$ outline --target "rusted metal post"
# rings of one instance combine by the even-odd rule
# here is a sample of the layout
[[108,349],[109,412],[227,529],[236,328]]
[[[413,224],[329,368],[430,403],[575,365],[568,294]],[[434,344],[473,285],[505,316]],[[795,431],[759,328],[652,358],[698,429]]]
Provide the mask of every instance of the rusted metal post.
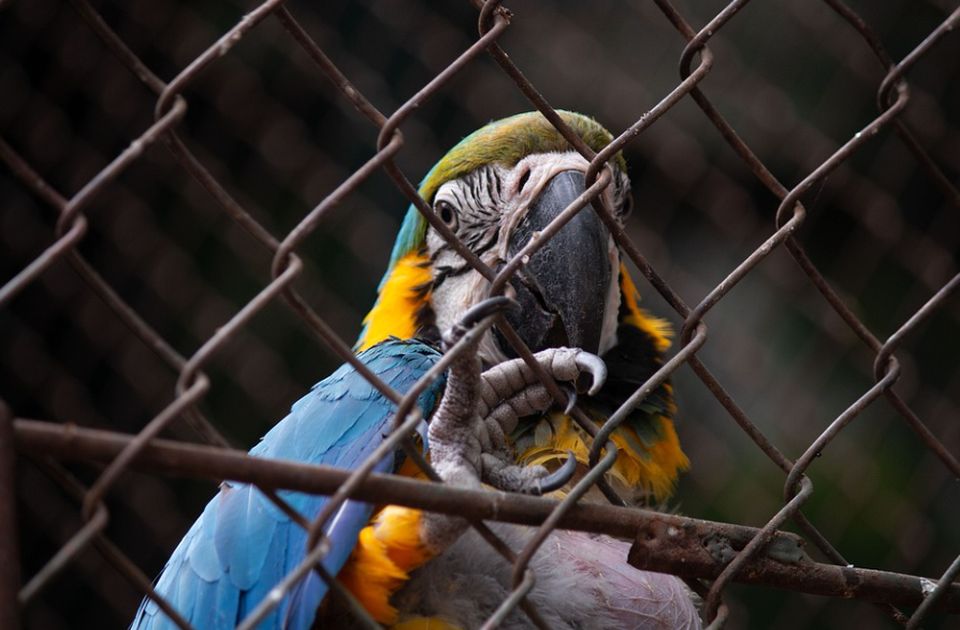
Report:
[[[577,504],[556,521],[556,527],[636,539],[628,560],[638,568],[693,578],[715,579],[731,559],[759,533],[756,528],[631,508],[600,504]],[[804,540],[791,533],[777,532],[761,556],[753,559],[733,579],[738,582],[760,584],[806,593],[916,606],[924,600],[924,578],[873,569],[838,566],[812,561],[804,551]],[[150,473],[255,483],[269,486],[332,495],[347,479],[351,471],[331,467],[252,457],[242,451],[156,439],[147,444],[130,468]],[[391,503],[433,511],[458,514],[472,519],[495,520],[540,527],[559,505],[551,499],[494,491],[465,489],[390,475],[372,473],[359,483],[352,497],[374,503]],[[133,440],[132,435],[19,419],[14,422],[17,448],[25,452],[67,460],[109,462]],[[947,586],[935,609],[960,613],[960,585]]]

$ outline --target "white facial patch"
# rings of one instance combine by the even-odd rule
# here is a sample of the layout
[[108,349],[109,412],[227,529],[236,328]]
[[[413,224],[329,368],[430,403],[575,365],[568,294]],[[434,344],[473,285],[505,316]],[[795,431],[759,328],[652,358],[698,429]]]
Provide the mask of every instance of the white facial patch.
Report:
[[[458,179],[446,182],[438,190],[434,198],[434,208],[442,202],[450,205],[456,214],[450,225],[461,241],[494,271],[507,261],[510,237],[527,214],[529,208],[554,176],[564,171],[586,171],[590,163],[575,151],[529,155],[510,168],[495,164],[486,166]],[[432,301],[436,324],[441,332],[449,329],[466,309],[487,297],[489,282],[469,265],[451,245],[433,228],[429,228],[426,240],[428,254],[431,258],[434,282]],[[601,354],[616,345],[616,336],[620,295],[618,278],[620,262],[619,249],[610,236],[607,247],[611,282],[605,302],[599,350]],[[488,334],[480,343],[479,354],[488,365],[507,360],[492,335]],[[626,177],[619,174],[621,186],[608,185],[602,193],[609,208],[620,208],[627,188]],[[588,206],[581,212],[593,212]],[[512,291],[507,285],[507,296]]]

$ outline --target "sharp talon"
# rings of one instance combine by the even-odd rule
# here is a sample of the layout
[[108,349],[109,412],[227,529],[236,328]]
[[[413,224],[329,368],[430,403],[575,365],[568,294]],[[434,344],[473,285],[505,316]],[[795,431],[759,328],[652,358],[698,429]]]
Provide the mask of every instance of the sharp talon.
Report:
[[567,386],[561,385],[561,389],[567,394],[567,403],[563,413],[565,415],[569,415],[577,403],[578,395],[575,388]]
[[468,309],[461,317],[459,324],[465,328],[471,328],[488,317],[508,309],[518,304],[515,301],[507,297],[501,296],[497,296],[482,301]]
[[564,487],[573,477],[577,469],[578,463],[573,452],[568,450],[567,453],[567,459],[561,467],[544,477],[540,479],[536,485],[536,494],[545,494]]
[[577,354],[575,361],[576,365],[583,370],[589,372],[593,379],[593,381],[587,393],[592,396],[596,394],[602,387],[607,377],[607,369],[605,363],[597,356],[587,352],[581,352]]

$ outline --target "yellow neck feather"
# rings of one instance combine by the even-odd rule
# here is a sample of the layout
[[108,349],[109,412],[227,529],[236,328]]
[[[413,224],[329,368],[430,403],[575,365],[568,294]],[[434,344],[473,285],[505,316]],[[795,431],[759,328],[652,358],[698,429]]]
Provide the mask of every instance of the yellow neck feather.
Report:
[[627,270],[625,265],[621,262],[620,271],[620,278],[622,299],[629,313],[625,319],[626,323],[631,324],[647,333],[652,339],[656,349],[660,352],[665,352],[670,346],[673,333],[670,323],[666,320],[652,316],[639,306],[639,293]]
[[382,286],[376,303],[364,320],[365,327],[356,349],[362,351],[390,337],[402,339],[412,338],[417,332],[416,316],[419,309],[430,297],[429,293],[423,289],[432,279],[428,257],[415,251],[399,259]]

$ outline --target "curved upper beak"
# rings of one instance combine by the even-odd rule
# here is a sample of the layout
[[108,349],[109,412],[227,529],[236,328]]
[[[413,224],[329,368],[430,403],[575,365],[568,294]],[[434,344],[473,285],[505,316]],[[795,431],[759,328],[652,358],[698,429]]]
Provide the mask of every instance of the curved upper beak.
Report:
[[[509,311],[505,317],[532,351],[561,346],[580,348],[593,353],[599,352],[605,307],[611,280],[611,265],[608,255],[609,233],[592,207],[585,207],[539,249],[511,280],[520,308]],[[569,169],[555,175],[529,207],[527,214],[508,239],[508,253],[512,258],[528,243],[533,235],[540,232],[585,190],[584,173]],[[501,337],[500,344],[504,351],[512,355],[512,350]]]

